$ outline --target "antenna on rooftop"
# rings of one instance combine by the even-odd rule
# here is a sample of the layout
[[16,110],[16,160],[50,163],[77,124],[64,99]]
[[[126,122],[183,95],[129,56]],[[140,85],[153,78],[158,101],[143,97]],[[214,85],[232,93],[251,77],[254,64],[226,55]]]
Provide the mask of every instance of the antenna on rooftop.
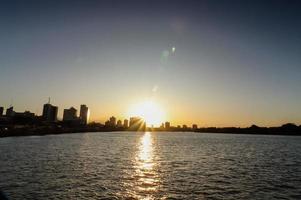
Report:
[[51,100],[49,96],[48,98],[48,104],[50,104],[50,100]]
[[13,98],[11,98],[9,107],[12,107],[13,105]]

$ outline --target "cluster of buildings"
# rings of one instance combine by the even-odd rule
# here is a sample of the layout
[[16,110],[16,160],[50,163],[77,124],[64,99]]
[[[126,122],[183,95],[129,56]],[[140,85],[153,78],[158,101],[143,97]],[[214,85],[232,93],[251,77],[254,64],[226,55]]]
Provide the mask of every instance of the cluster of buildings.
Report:
[[189,127],[186,125],[185,124],[181,126],[179,125],[175,127],[173,126],[171,126],[170,122],[164,122],[166,123],[162,123],[160,127],[158,128],[167,130],[176,129],[180,130],[178,129],[186,130],[190,129],[194,130],[198,129],[198,128],[197,124],[193,124],[191,125],[193,126]]
[[[30,124],[45,125],[57,125],[67,127],[75,127],[88,124],[90,112],[88,107],[85,105],[80,105],[79,114],[76,108],[72,107],[63,110],[63,116],[62,120],[58,121],[58,107],[51,104],[49,99],[48,103],[44,104],[42,114],[41,116],[37,116],[33,113],[29,111],[22,112],[18,112],[14,111],[13,106],[8,107],[4,115],[4,108],[0,106],[0,127],[9,124],[16,126],[17,125],[26,125]],[[130,119],[118,120],[113,116],[106,121],[104,125],[98,123],[98,127],[102,127],[109,130],[144,130],[167,131],[190,130],[194,130],[198,129],[197,125],[193,124],[191,128],[186,125],[178,126],[171,126],[171,123],[169,122],[162,123],[160,127],[147,127],[145,121],[140,117],[130,117]]]
[[142,118],[138,117],[131,117],[130,120],[126,119],[123,120],[123,123],[120,119],[118,120],[113,116],[112,116],[105,122],[105,126],[107,127],[124,129],[129,130],[146,130],[146,123]]
[[77,110],[73,107],[72,107],[68,109],[64,109],[63,116],[63,122],[77,122],[77,121],[81,124],[82,124],[86,125],[89,121],[90,112],[88,107],[84,104],[80,106],[80,112],[78,117],[77,112]]
[[10,107],[6,109],[6,113],[4,116],[4,108],[2,107],[0,107],[0,117],[12,117],[16,116],[16,117],[20,116],[33,117],[35,116],[35,114],[30,112],[31,111],[20,112],[16,112],[13,110],[13,106],[10,106]]
[[117,120],[116,117],[112,116],[104,123],[105,127],[115,128],[119,129],[128,130],[147,130],[151,131],[153,130],[160,131],[187,130],[194,130],[198,129],[198,125],[194,124],[190,127],[189,127],[186,125],[171,126],[171,123],[169,122],[162,123],[160,127],[148,127],[147,128],[146,123],[142,118],[138,117],[131,117],[130,120],[126,119],[122,120]]
[[[49,102],[43,105],[43,107],[42,116],[37,116],[33,113],[29,111],[21,112],[15,112],[13,106],[8,107],[4,115],[4,108],[0,106],[0,120],[5,122],[6,121],[10,122],[12,121],[16,123],[22,123],[29,122],[34,123],[38,122],[53,123],[58,122],[58,107],[53,105]],[[80,112],[78,116],[77,111],[74,107],[72,107],[68,109],[64,109],[63,116],[63,122],[78,124],[85,125],[88,123],[89,119],[89,108],[85,105],[81,105],[80,108]]]

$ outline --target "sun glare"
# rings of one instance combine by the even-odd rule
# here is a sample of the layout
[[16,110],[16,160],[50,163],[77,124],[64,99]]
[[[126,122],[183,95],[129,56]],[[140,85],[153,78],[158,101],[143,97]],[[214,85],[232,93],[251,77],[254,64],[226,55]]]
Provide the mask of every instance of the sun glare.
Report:
[[159,126],[165,119],[165,114],[163,110],[159,105],[152,101],[144,101],[146,102],[139,103],[132,106],[129,111],[129,115],[132,116],[138,116],[144,119],[146,122],[148,126]]

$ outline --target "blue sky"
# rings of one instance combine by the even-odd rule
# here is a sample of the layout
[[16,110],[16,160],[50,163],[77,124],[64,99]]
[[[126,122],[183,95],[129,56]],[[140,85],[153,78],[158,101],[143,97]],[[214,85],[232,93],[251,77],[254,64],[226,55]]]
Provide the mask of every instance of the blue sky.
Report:
[[301,16],[300,12],[301,4],[295,1],[230,1],[75,1],[2,1],[0,9],[0,23],[1,27],[0,38],[0,105],[7,107],[12,101],[16,111],[29,110],[41,114],[42,106],[50,96],[53,104],[58,105],[62,115],[62,109],[74,106],[78,108],[82,102],[90,106],[92,119],[102,121],[112,115],[122,118],[126,117],[128,107],[133,103],[150,99],[161,105],[167,113],[166,119],[175,124],[182,123],[190,124],[194,122],[204,126],[247,126],[253,124],[272,126],[288,122],[301,123],[301,92],[300,88],[301,78],[300,55],[301,49],[300,24]]

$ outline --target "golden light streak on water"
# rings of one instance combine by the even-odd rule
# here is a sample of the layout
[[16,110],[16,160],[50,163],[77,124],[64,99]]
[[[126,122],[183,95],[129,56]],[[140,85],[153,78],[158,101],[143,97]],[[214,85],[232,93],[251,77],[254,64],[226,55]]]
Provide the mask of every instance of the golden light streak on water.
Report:
[[154,161],[153,145],[153,141],[152,134],[149,132],[145,132],[143,136],[140,138],[137,155],[136,158],[136,176],[138,180],[138,185],[137,185],[139,193],[143,194],[141,198],[138,199],[144,199],[146,200],[153,199],[152,194],[156,192],[159,184],[159,175],[155,170],[156,163]]

